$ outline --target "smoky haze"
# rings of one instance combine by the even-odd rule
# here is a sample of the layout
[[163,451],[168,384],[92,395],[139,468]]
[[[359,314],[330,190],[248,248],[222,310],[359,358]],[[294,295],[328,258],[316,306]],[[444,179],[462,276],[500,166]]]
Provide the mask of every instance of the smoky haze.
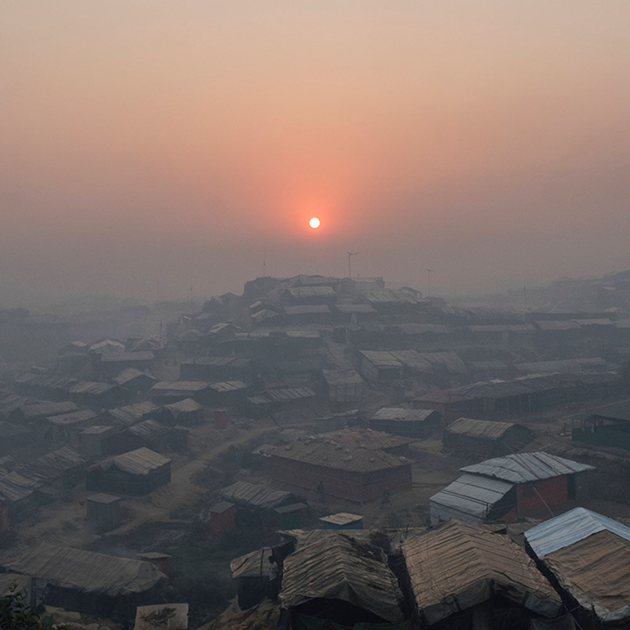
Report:
[[[3,306],[43,304],[78,293],[106,293],[152,299],[159,283],[162,298],[187,298],[191,285],[199,296],[239,290],[245,280],[263,273],[282,275],[301,273],[345,274],[348,251],[359,251],[352,265],[357,275],[378,275],[424,288],[427,267],[434,268],[435,293],[484,292],[542,282],[563,275],[595,274],[629,267],[630,76],[627,36],[630,8],[626,0],[605,3],[533,0],[527,3],[401,0],[394,3],[365,0],[303,2],[117,1],[106,2],[21,0],[0,3],[1,78],[0,113],[0,301]],[[323,222],[317,233],[307,228],[311,215]]]

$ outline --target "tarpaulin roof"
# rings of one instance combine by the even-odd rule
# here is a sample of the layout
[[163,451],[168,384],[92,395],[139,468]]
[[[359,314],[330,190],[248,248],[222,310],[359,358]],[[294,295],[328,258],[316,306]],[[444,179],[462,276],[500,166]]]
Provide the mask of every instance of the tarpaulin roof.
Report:
[[431,522],[445,521],[454,518],[470,523],[481,524],[485,519],[493,505],[502,499],[514,486],[510,483],[495,479],[469,474],[464,474],[445,488],[430,498]]
[[170,411],[172,415],[176,418],[182,413],[194,412],[203,409],[203,405],[191,398],[186,398],[186,399],[176,402],[165,405],[164,408]]
[[115,419],[126,425],[131,425],[143,419],[145,415],[156,411],[160,408],[149,401],[145,401],[130,405],[111,409],[106,412],[106,415]]
[[412,534],[402,545],[413,592],[418,606],[430,625],[488,600],[497,593],[545,617],[556,617],[563,606],[560,598],[524,551],[509,539],[480,528],[454,521],[450,521],[436,529],[423,534]]
[[487,460],[480,463],[460,468],[464,472],[473,473],[514,483],[523,483],[576,473],[594,469],[593,466],[576,462],[543,452],[512,454]]
[[149,440],[158,438],[170,432],[170,428],[152,419],[148,419],[137,424],[129,428],[128,431],[132,434],[143,439]]
[[593,611],[602,622],[607,623],[625,622],[624,627],[627,627],[630,616],[630,543],[627,539],[608,529],[604,529],[563,548],[547,554],[543,561],[557,579],[561,587],[567,591],[585,609]]
[[388,566],[386,556],[380,548],[361,543],[342,533],[338,533],[305,546],[301,546],[285,559],[282,590],[280,596],[283,608],[293,608],[314,599],[331,599],[340,600],[369,611],[387,621],[394,622],[403,620],[403,614],[399,604],[403,599],[397,580]]
[[529,530],[525,534],[527,541],[538,558],[542,559],[547,555],[569,546],[598,532],[609,531],[625,539],[630,541],[630,528],[617,521],[587,509],[580,507],[569,511],[561,515],[544,522]]
[[95,419],[97,415],[94,411],[87,409],[80,410],[65,414],[62,414],[46,418],[50,422],[58,426],[68,426],[87,422]]
[[60,547],[44,543],[19,557],[10,559],[2,563],[4,567],[16,572],[44,579],[57,586],[78,591],[103,593],[113,597],[147,591],[166,578],[153,564],[136,560],[111,556],[79,549]]
[[125,368],[115,377],[113,379],[114,382],[119,385],[124,385],[140,377],[147,379],[155,383],[159,380],[155,377],[145,372],[139,370],[135,368]]
[[77,406],[74,402],[68,401],[61,402],[42,402],[22,405],[20,408],[26,420],[34,420],[38,418],[63,414],[78,410]]
[[264,547],[232,560],[230,564],[233,579],[239,578],[252,577],[263,577],[267,576],[270,563],[268,559],[272,552],[271,547]]

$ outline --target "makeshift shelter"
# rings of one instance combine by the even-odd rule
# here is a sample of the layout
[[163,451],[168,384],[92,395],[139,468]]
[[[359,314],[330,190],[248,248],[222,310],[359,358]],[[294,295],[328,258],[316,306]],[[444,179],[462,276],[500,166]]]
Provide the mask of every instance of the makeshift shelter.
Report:
[[97,360],[93,361],[93,367],[97,373],[106,376],[112,377],[124,370],[130,368],[143,372],[149,371],[152,367],[155,361],[155,357],[152,351],[138,351],[134,352],[108,353],[97,355]]
[[189,398],[170,404],[164,405],[158,418],[164,423],[174,427],[175,424],[187,426],[194,426],[203,423],[204,419],[204,406],[191,398]]
[[249,379],[252,373],[252,363],[251,359],[231,356],[211,356],[191,359],[182,362],[180,368],[180,379],[187,381],[223,381],[233,379]]
[[462,468],[463,475],[430,499],[431,524],[457,517],[467,522],[478,523],[488,520],[499,520],[512,523],[516,518],[561,504],[581,494],[578,476],[594,467],[541,452],[506,455]]
[[121,519],[120,508],[121,498],[116,496],[100,493],[89,496],[86,501],[87,517],[87,521],[97,529],[101,531],[109,531],[115,528],[119,525]]
[[70,399],[77,404],[97,410],[114,408],[118,405],[128,403],[131,397],[131,393],[118,385],[99,382],[82,381],[72,386],[68,389]]
[[364,399],[368,393],[368,385],[363,379],[354,369],[340,370],[334,370],[324,369],[323,374],[327,390],[328,398],[331,403],[348,403],[357,402]]
[[78,410],[77,405],[71,401],[63,401],[59,402],[40,402],[24,404],[13,409],[8,415],[8,420],[13,421],[20,422],[29,424],[39,419],[73,412]]
[[241,610],[246,610],[254,606],[265,598],[268,578],[269,562],[268,558],[270,557],[273,551],[271,547],[264,547],[232,560],[230,564],[233,579],[237,580],[237,593],[239,606]]
[[91,457],[96,457],[111,454],[110,442],[113,435],[118,432],[117,427],[96,425],[83,430],[79,435],[81,447],[82,451]]
[[103,617],[128,617],[132,615],[136,606],[149,603],[159,596],[167,581],[165,575],[149,563],[77,549],[43,544],[19,556],[0,562],[4,569],[30,576],[46,584],[45,604]]
[[145,447],[113,457],[89,468],[87,472],[86,488],[91,491],[139,496],[148,494],[157,488],[171,482],[171,460]]
[[12,453],[33,441],[33,433],[30,428],[25,426],[2,421],[0,421],[0,455],[4,455]]
[[442,418],[440,413],[434,410],[414,409],[394,407],[385,407],[380,409],[374,414],[370,420],[370,428],[374,430],[404,436],[409,438],[422,439],[426,438],[438,431],[442,425]]
[[557,594],[524,551],[508,538],[482,529],[452,520],[431,531],[424,533],[412,533],[401,545],[414,598],[422,620],[428,625],[440,628],[468,627],[483,620],[488,624],[471,627],[525,627],[526,618],[553,619],[562,612],[562,602]]
[[104,425],[109,424],[117,426],[131,426],[142,421],[156,416],[160,408],[156,405],[148,401],[144,401],[129,405],[110,409],[103,414],[99,419],[99,423]]
[[621,448],[630,450],[630,402],[621,402],[604,406],[594,411],[586,418],[578,422],[573,421],[572,434],[572,440],[602,446]]
[[444,446],[459,452],[470,454],[480,457],[490,457],[510,454],[520,450],[534,438],[531,430],[523,425],[496,421],[490,421],[467,418],[460,418],[444,428],[443,439]]
[[77,437],[80,431],[88,427],[93,424],[98,416],[97,413],[89,409],[82,409],[74,412],[47,417],[42,421],[38,432],[40,439],[53,443],[57,443],[66,442]]
[[375,624],[369,628],[377,629],[380,624],[400,624],[385,626],[391,630],[404,629],[403,596],[396,577],[388,566],[387,558],[382,549],[360,542],[345,534],[339,532],[304,546],[300,546],[284,560],[284,573],[280,597],[283,608],[288,610],[297,627],[306,627],[323,630],[331,622],[351,628],[360,623]]
[[115,384],[119,385],[136,394],[147,391],[157,383],[158,379],[150,374],[132,367],[127,367],[120,372],[112,379]]
[[540,563],[555,579],[561,591],[573,608],[578,604],[581,610],[578,618],[584,627],[627,628],[630,623],[630,528],[614,520],[584,508],[576,508],[525,531],[525,540]]

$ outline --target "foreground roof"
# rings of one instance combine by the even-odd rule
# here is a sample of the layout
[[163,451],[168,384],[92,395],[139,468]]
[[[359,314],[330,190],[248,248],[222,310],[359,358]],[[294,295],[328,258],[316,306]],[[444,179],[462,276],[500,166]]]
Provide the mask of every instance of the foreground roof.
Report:
[[542,559],[547,555],[567,547],[596,533],[603,531],[609,531],[626,540],[630,541],[630,528],[617,521],[587,509],[580,507],[569,511],[561,515],[544,522],[529,530],[525,534],[527,541],[538,558]]
[[624,628],[630,619],[630,529],[610,519],[584,509],[578,508],[542,524],[525,533],[526,537],[536,554],[553,573],[561,586],[585,609],[593,611],[603,623],[625,622]]
[[525,483],[594,469],[593,466],[576,462],[543,452],[513,454],[490,459],[480,463],[461,468],[461,471],[472,473],[503,480],[513,483]]
[[506,537],[455,521],[450,521],[434,530],[423,534],[412,534],[402,545],[413,592],[419,609],[423,612],[428,622],[432,624],[490,599],[492,595],[498,593],[538,614],[547,617],[557,616],[562,606],[560,598],[523,550]]
[[3,563],[4,568],[33,577],[45,579],[56,586],[84,592],[102,593],[112,597],[145,592],[166,578],[155,566],[147,562],[111,556],[79,549],[60,547],[44,543],[19,557],[10,559]]
[[321,539],[305,546],[301,546],[285,559],[283,582],[280,598],[284,608],[293,608],[314,599],[338,599],[367,610],[389,622],[401,621],[403,617],[402,611],[399,605],[403,598],[396,578],[389,568],[386,556],[380,548],[358,542],[351,537],[338,533]]

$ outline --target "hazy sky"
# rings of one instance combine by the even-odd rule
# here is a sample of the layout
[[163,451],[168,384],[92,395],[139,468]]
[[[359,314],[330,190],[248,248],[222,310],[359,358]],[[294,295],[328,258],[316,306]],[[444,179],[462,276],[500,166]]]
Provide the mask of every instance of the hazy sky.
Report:
[[[314,0],[0,0],[0,304],[41,303],[83,292],[155,298],[158,279],[163,297],[188,297],[191,284],[199,296],[241,289],[244,281],[262,274],[264,260],[268,274],[347,273],[347,250],[358,251],[352,266],[359,275],[379,275],[425,288],[427,266],[436,270],[432,279],[437,293],[490,291],[557,278],[630,268],[630,1],[532,0]],[[320,216],[323,225],[316,234],[306,224],[311,215]]]

